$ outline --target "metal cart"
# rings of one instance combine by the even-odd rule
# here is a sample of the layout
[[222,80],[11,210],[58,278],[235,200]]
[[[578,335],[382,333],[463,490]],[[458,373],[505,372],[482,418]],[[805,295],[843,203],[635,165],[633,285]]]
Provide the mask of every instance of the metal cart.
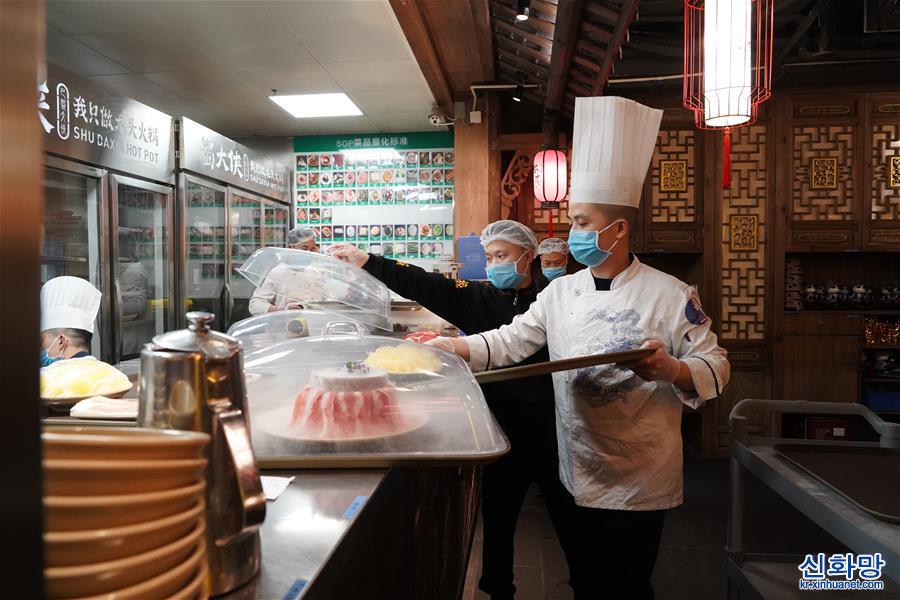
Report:
[[726,549],[726,562],[729,600],[762,600],[818,597],[816,593],[798,589],[798,567],[803,557],[772,554],[752,554],[743,552],[742,537],[744,506],[744,469],[748,470],[818,525],[856,553],[881,553],[886,563],[882,571],[885,581],[885,590],[880,592],[856,592],[828,591],[828,599],[856,597],[864,593],[866,598],[900,598],[900,531],[900,525],[881,521],[863,510],[827,485],[782,459],[775,450],[776,443],[823,444],[819,441],[750,438],[748,415],[754,411],[802,414],[855,415],[865,418],[881,438],[878,443],[839,442],[871,447],[900,448],[900,424],[887,423],[862,405],[818,402],[745,399],[736,405],[729,416],[732,441],[730,465],[730,507]]

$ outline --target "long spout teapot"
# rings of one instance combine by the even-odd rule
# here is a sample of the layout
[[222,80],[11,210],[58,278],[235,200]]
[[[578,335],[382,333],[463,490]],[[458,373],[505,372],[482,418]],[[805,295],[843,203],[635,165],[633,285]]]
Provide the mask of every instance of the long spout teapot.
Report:
[[258,469],[250,440],[241,343],[209,328],[214,315],[204,312],[190,312],[186,315],[189,328],[158,335],[142,349],[141,358],[138,425],[144,427],[201,431],[209,434],[206,500],[207,548],[210,568],[212,595],[223,594],[247,582],[258,572],[260,564],[260,543],[258,531],[265,517],[266,506]]

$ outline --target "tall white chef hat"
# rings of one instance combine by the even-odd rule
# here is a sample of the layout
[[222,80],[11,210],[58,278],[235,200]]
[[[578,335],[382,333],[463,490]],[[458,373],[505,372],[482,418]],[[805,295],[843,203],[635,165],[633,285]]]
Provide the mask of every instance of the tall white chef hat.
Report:
[[100,306],[102,294],[89,282],[80,278],[68,276],[63,276],[49,280],[41,288],[41,331],[52,329],[66,328],[79,329],[93,333],[95,320]]
[[572,169],[572,186],[569,202],[607,204],[638,207],[643,184],[656,142],[663,111],[647,107],[634,101],[619,97],[576,97],[574,123]]

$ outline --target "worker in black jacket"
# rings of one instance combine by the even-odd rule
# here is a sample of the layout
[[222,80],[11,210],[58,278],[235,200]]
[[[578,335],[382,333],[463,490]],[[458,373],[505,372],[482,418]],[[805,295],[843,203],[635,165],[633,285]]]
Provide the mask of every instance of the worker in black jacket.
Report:
[[[556,506],[562,489],[558,469],[558,452],[556,440],[554,397],[551,377],[546,375],[488,384],[482,388],[489,407],[511,443],[510,453],[484,469],[482,484],[483,564],[479,587],[494,600],[514,599],[513,568],[514,532],[519,513],[531,482],[536,482],[544,497],[558,534]],[[418,267],[365,253],[352,246],[341,245],[331,248],[332,256],[361,267],[404,298],[415,301],[470,335],[493,329],[511,322],[516,315],[525,312],[548,281],[540,273],[540,265],[536,260],[538,246],[534,233],[519,222],[504,220],[487,225],[481,236],[487,262],[487,273],[490,284],[449,279],[440,274],[429,273]],[[547,349],[543,348],[520,364],[530,364],[549,360]]]

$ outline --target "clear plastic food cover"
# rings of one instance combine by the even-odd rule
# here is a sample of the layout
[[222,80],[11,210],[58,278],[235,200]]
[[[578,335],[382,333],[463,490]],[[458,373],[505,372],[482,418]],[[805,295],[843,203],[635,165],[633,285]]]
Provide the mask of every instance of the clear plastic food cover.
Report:
[[487,462],[504,455],[510,446],[495,421],[467,365],[453,354],[419,344],[391,338],[342,333],[334,334],[331,326],[324,336],[289,340],[245,355],[245,370],[253,447],[260,465],[268,468],[361,467],[384,467],[397,464]]
[[[254,316],[235,323],[228,330],[228,335],[242,342],[245,353],[252,352],[289,340],[308,337],[317,337],[323,335],[327,326],[338,321],[352,323],[365,334],[371,333],[364,324],[354,322],[348,314],[340,315],[339,309],[329,312],[319,310],[305,309],[278,311]],[[352,309],[348,309],[348,313],[352,314]]]
[[302,304],[306,308],[330,312],[338,317],[346,316],[369,327],[392,332],[392,323],[390,317],[390,291],[384,284],[361,269],[325,255],[290,249],[270,247],[256,250],[237,271],[257,287]]

